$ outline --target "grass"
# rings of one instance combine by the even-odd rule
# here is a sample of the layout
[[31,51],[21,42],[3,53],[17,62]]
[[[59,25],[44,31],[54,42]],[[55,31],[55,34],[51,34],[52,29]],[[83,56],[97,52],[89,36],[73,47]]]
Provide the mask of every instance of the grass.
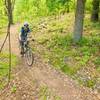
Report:
[[[76,75],[78,71],[82,68],[89,67],[93,67],[90,65],[94,64],[96,68],[95,69],[96,72],[94,73],[99,73],[100,64],[100,60],[99,55],[96,54],[99,54],[99,46],[95,46],[98,45],[98,41],[97,41],[99,37],[92,39],[92,42],[91,39],[93,37],[90,37],[90,39],[87,37],[83,38],[76,46],[72,45],[74,44],[71,38],[67,35],[65,36],[57,36],[47,43],[46,48],[51,51],[50,52],[48,55],[49,63],[53,65],[54,67],[59,69],[63,71],[65,73],[71,76],[71,77]],[[93,87],[95,82],[91,79],[89,81],[88,79],[85,85],[88,87]],[[92,60],[94,59],[95,59],[93,63]],[[92,74],[91,71],[90,74]],[[91,62],[90,64],[88,63]],[[99,77],[98,75],[97,77]],[[93,42],[94,41],[96,42]]]
[[0,14],[0,21],[1,25],[0,23],[0,28],[2,28],[6,26],[7,26],[7,16]]
[[4,33],[4,29],[1,28],[0,31],[0,37],[2,37],[2,36],[5,32]]
[[95,58],[94,63],[96,67],[96,68],[100,73],[100,57],[99,56]]
[[[94,23],[90,22],[89,15],[89,14],[86,15],[84,27],[84,34],[83,39],[79,41],[75,46],[73,42],[72,31],[73,19],[74,19],[72,15],[74,14],[69,14],[68,17],[64,17],[63,20],[57,20],[47,21],[48,25],[46,30],[41,34],[39,34],[35,33],[34,37],[37,39],[38,43],[45,47],[45,49],[43,52],[43,48],[39,49],[39,53],[41,50],[41,55],[42,55],[45,61],[53,65],[54,67],[55,68],[60,70],[71,77],[75,77],[73,78],[75,79],[85,86],[89,87],[90,88],[94,88],[94,85],[95,87],[97,81],[96,81],[100,74],[100,60],[99,56],[100,46],[100,37],[99,39],[100,33],[100,23]],[[86,72],[82,72],[83,68]],[[77,75],[79,71],[81,75]],[[85,73],[89,73],[89,75],[85,75]],[[85,77],[90,77],[90,79],[88,79]],[[85,78],[85,82],[84,80]]]
[[[0,89],[2,89],[5,83],[6,82],[2,81],[2,79],[6,79],[7,78],[8,74],[9,66],[9,55],[6,53],[1,53],[0,56]],[[18,60],[16,56],[12,54],[12,67],[14,67],[18,62]],[[7,81],[8,80],[6,80],[6,81]]]
[[13,85],[12,89],[11,87],[11,92],[14,93],[18,90],[17,89],[16,85]]

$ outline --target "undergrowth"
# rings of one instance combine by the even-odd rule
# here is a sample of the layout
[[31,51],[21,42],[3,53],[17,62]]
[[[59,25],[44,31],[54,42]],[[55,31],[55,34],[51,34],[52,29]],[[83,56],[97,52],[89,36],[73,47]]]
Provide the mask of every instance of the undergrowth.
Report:
[[[0,53],[0,89],[2,89],[5,84],[6,81],[7,81],[9,68],[9,55],[6,53]],[[16,56],[12,54],[12,67],[14,67],[18,62],[18,60]],[[5,80],[1,80],[4,79],[5,79]]]
[[72,30],[73,20],[71,19],[74,18],[69,16],[71,15],[67,15],[70,17],[65,18],[62,20],[54,20],[47,22],[49,21],[45,22],[48,23],[46,27],[47,27],[42,34],[35,34],[35,38],[37,39],[38,43],[44,47],[45,47],[45,51],[41,50],[43,48],[40,48],[42,56],[45,58],[43,59],[54,66],[54,68],[55,68],[60,70],[71,77],[79,81],[79,83],[90,88],[95,88],[96,84],[96,83],[100,82],[99,78],[100,68],[100,59],[99,55],[100,51],[100,28],[99,30],[100,24],[98,23],[94,23],[90,22],[88,18],[89,18],[88,13],[85,20],[84,31],[84,35],[82,39],[76,45],[73,41]]

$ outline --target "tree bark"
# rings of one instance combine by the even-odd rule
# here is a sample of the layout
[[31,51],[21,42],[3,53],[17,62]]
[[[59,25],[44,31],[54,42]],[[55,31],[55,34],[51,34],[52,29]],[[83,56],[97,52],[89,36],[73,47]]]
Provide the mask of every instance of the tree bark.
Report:
[[13,24],[13,12],[11,8],[10,15],[10,23]]
[[99,20],[99,10],[100,0],[93,0],[93,6],[92,10],[91,21],[95,22]]
[[11,58],[12,60],[11,55],[11,43],[10,30],[12,22],[12,14],[11,16],[12,12],[12,7],[11,3],[12,5],[11,0],[6,0],[6,5],[8,17],[8,24],[7,31],[9,44],[9,67],[8,80],[10,83],[11,75]]
[[84,18],[85,4],[86,0],[77,0],[77,4],[75,16],[75,20],[74,33],[74,42],[78,42],[82,37],[83,33],[83,26]]
[[15,2],[15,0],[5,0],[5,4],[7,11],[8,16],[9,18],[10,24],[13,24],[13,13]]

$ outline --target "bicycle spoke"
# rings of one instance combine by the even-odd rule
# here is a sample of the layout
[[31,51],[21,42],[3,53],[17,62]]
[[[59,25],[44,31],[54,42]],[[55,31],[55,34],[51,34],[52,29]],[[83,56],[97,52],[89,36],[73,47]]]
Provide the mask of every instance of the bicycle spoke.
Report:
[[26,61],[29,66],[31,66],[33,64],[33,60],[34,60],[32,51],[29,49],[28,51],[27,49],[26,56]]

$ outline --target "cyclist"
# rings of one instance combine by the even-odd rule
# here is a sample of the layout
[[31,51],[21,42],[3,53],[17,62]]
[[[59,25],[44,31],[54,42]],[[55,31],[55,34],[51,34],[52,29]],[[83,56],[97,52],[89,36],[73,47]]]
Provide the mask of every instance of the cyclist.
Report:
[[[19,35],[19,39],[20,43],[21,46],[22,47],[24,43],[26,40],[27,42],[27,37],[30,32],[30,30],[28,22],[25,22],[23,26],[21,27],[21,31]],[[21,52],[19,53],[23,54],[24,53],[22,49],[21,47],[21,49]]]

